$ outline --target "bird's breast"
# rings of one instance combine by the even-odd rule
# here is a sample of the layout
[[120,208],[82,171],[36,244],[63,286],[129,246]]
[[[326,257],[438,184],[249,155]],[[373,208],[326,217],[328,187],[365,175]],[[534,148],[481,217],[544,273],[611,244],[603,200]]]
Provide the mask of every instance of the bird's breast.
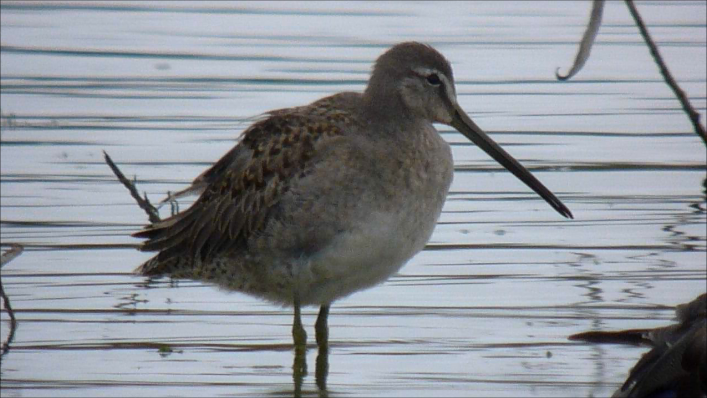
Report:
[[[453,164],[449,147],[436,132],[429,138],[408,148],[395,148],[387,159],[379,158],[383,169],[396,171],[379,177],[378,183],[386,186],[370,190],[373,194],[363,193],[359,205],[369,211],[359,213],[360,217],[353,227],[339,233],[326,248],[313,257],[306,271],[301,274],[304,285],[302,291],[309,292],[303,301],[326,303],[355,291],[381,283],[397,271],[426,245],[433,231],[442,209],[452,178]],[[395,163],[396,168],[390,167],[389,162]],[[402,152],[405,156],[398,156]]]

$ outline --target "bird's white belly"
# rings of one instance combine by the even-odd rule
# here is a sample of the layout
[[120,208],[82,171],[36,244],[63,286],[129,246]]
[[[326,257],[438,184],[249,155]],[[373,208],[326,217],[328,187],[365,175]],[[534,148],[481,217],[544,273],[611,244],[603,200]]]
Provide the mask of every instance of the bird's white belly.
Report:
[[371,287],[384,281],[401,268],[410,258],[423,249],[434,228],[438,214],[424,214],[422,219],[396,212],[395,214],[376,213],[370,215],[369,221],[360,223],[361,229],[343,233],[336,237],[331,245],[302,265],[296,278],[302,304],[327,304],[361,289]]

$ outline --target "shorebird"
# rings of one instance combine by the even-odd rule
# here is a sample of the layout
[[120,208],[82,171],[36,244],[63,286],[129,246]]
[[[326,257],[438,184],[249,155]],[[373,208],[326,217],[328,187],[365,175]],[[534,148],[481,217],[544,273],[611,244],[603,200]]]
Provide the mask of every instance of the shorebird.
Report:
[[454,127],[535,191],[563,216],[571,218],[571,211],[519,163],[492,140],[466,114],[458,104],[451,64],[431,46],[409,41],[393,47],[377,58],[364,93],[342,92],[303,106],[272,111],[244,131],[241,140],[208,170],[201,174],[185,192],[200,192],[200,196],[187,210],[146,227],[132,236],[148,239],[139,250],[160,252],[137,269],[142,275],[164,275],[212,282],[226,289],[244,292],[286,306],[294,306],[293,339],[296,347],[306,346],[306,334],[301,321],[301,305],[321,306],[315,325],[317,344],[328,344],[327,319],[331,302],[386,280],[426,245],[438,220],[453,177],[453,161],[450,148],[432,125],[437,122]]
[[689,303],[681,304],[676,307],[677,324],[651,329],[636,329],[617,331],[593,331],[576,334],[569,337],[570,340],[580,340],[597,343],[607,343],[647,345],[653,349],[645,353],[631,370],[625,382],[612,396],[619,397],[707,397],[707,294],[703,293]]

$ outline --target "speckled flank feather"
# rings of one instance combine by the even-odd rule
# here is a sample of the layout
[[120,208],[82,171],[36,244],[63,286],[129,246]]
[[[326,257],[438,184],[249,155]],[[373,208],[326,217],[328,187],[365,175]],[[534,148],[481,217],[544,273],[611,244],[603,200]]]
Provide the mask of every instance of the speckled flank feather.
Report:
[[352,126],[353,120],[349,112],[335,105],[348,97],[359,95],[354,93],[343,93],[322,99],[308,106],[272,111],[268,117],[247,129],[241,142],[229,152],[195,183],[208,181],[207,187],[195,204],[187,210],[137,232],[132,236],[149,239],[141,247],[141,251],[160,251],[159,255],[144,264],[137,272],[147,275],[173,273],[178,269],[190,266],[194,259],[204,262],[239,249],[244,249],[248,238],[262,229],[267,221],[271,210],[294,181],[306,175],[318,141],[324,138],[342,134],[342,126]]

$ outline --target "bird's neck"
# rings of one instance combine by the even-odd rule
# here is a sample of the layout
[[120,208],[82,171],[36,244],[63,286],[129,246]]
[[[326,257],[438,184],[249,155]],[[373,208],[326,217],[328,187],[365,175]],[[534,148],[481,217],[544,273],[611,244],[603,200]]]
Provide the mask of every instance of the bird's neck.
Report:
[[409,123],[415,123],[415,117],[404,103],[398,90],[393,85],[382,83],[377,83],[372,80],[362,96],[362,108],[363,116],[368,123],[377,127],[371,130],[380,132],[385,131],[385,126],[395,127],[394,131],[400,131],[403,126]]

